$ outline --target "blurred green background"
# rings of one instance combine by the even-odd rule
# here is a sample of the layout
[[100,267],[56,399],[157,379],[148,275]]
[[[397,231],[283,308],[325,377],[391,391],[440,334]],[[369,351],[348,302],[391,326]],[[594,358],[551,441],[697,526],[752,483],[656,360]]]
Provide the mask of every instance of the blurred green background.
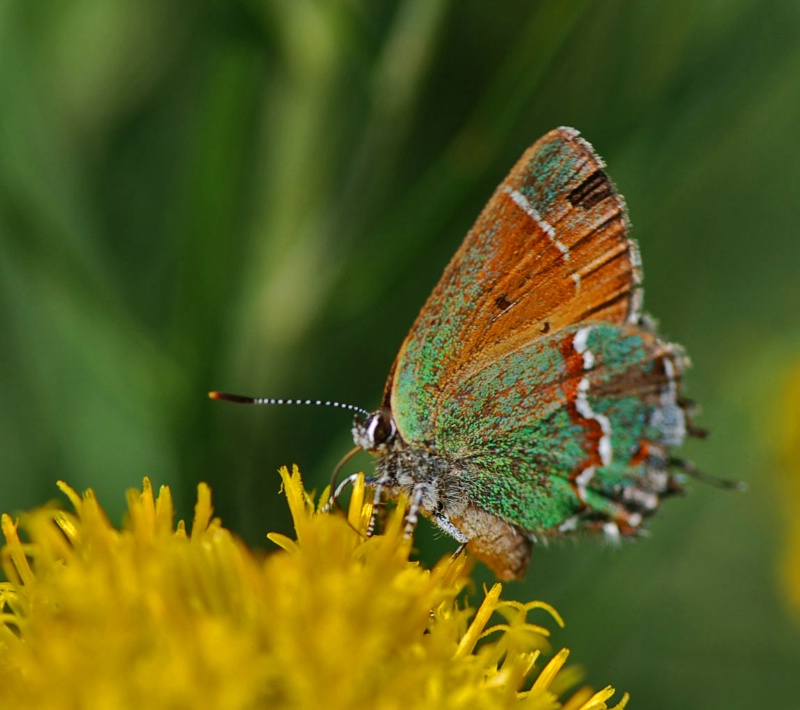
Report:
[[[659,318],[663,333],[686,346],[695,361],[686,387],[704,407],[698,422],[714,432],[707,442],[691,442],[684,452],[708,472],[747,480],[749,493],[727,493],[696,483],[687,499],[670,502],[652,526],[653,537],[617,550],[595,542],[536,549],[526,583],[507,587],[508,595],[551,602],[568,621],[553,643],[569,646],[594,685],[629,690],[636,708],[748,708],[797,706],[800,626],[778,586],[787,515],[800,516],[800,500],[787,501],[781,477],[793,474],[775,443],[785,379],[800,367],[800,3],[788,0],[523,1],[435,0],[358,1],[5,0],[0,15],[0,510],[17,511],[56,497],[55,479],[94,490],[119,522],[126,490],[148,476],[175,489],[183,516],[189,518],[197,481],[211,482],[218,514],[250,543],[267,547],[265,532],[290,528],[275,469],[297,462],[310,485],[322,488],[338,458],[350,448],[350,417],[336,410],[238,407],[206,399],[209,388],[270,396],[336,399],[375,408],[397,348],[443,267],[489,195],[527,145],[555,125],[574,125],[595,145],[628,203],[645,263],[647,309]],[[455,546],[423,530],[418,540],[428,560]]]

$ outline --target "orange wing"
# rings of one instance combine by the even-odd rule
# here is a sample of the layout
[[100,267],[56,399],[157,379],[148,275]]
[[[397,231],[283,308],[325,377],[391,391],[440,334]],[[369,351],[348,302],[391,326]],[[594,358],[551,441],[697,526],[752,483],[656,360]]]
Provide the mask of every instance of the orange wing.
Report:
[[529,148],[496,190],[445,271],[403,343],[386,386],[384,405],[390,407],[405,441],[431,441],[428,423],[446,384],[469,375],[476,360],[495,357],[547,333],[586,320],[621,323],[638,321],[640,302],[640,261],[636,244],[627,237],[628,223],[625,206],[603,169],[603,162],[573,128],[561,128],[551,131]]

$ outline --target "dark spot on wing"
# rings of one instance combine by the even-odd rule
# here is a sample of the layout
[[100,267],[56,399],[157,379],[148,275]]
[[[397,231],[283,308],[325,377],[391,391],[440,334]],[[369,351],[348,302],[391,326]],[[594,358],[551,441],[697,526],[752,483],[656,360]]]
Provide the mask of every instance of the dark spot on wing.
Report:
[[589,210],[607,197],[613,196],[614,192],[613,188],[609,179],[602,170],[598,170],[593,173],[577,187],[568,193],[567,198],[571,205],[587,210]]
[[505,293],[504,294],[495,299],[495,303],[502,313],[507,310],[513,305],[513,302],[509,301]]

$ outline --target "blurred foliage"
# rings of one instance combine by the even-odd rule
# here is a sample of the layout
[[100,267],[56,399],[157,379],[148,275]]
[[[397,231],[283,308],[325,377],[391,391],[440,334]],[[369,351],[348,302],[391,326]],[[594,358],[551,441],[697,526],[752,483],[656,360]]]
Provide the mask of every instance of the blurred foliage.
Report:
[[780,406],[771,431],[765,432],[766,437],[772,436],[776,441],[775,447],[778,457],[776,468],[778,484],[781,488],[780,492],[784,517],[788,533],[783,544],[783,553],[779,575],[785,596],[785,602],[798,621],[800,621],[800,513],[800,440],[800,354],[796,353],[794,367],[785,373],[780,382],[781,391],[778,395]]
[[[796,702],[800,628],[788,622],[776,580],[783,535],[769,425],[776,420],[777,372],[800,357],[800,215],[796,193],[800,178],[800,5],[784,0],[669,1],[501,0],[490,6],[478,0],[325,0],[66,0],[40,3],[8,0],[0,5],[0,510],[28,508],[54,496],[57,477],[113,502],[146,475],[173,488],[186,518],[197,480],[211,483],[219,515],[251,543],[288,526],[277,492],[279,465],[295,463],[321,487],[349,442],[350,418],[335,410],[234,407],[205,399],[209,388],[271,396],[339,399],[374,408],[396,351],[421,304],[489,194],[528,144],[556,125],[575,125],[596,146],[628,202],[645,265],[648,306],[669,336],[687,346],[696,363],[687,384],[714,436],[686,451],[704,470],[749,481],[744,496],[694,484],[690,498],[667,505],[650,539],[616,552],[596,543],[536,550],[522,597],[548,600],[564,613],[570,645],[599,679],[612,677],[640,708],[793,706]],[[453,546],[422,533],[419,544],[430,558]]]

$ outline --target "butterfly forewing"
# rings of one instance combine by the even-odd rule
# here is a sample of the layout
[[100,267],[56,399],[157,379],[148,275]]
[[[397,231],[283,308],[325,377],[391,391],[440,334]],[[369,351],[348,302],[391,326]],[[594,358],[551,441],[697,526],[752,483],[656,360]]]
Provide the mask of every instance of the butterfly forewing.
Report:
[[454,381],[469,377],[473,368],[564,327],[589,319],[621,324],[638,318],[639,261],[636,246],[627,236],[627,219],[624,203],[603,171],[603,163],[574,129],[560,128],[545,135],[524,154],[487,204],[423,308],[400,351],[387,385],[385,398],[401,434],[409,442],[432,442],[434,413],[444,393]]

